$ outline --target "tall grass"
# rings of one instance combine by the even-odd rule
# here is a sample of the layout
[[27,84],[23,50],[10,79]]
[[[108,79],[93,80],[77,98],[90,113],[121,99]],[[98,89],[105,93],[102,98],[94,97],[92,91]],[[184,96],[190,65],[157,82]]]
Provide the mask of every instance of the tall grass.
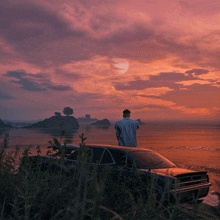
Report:
[[[12,152],[6,150],[8,145],[7,139],[2,143],[0,151],[0,219],[14,219],[18,220],[22,219],[71,219],[76,220],[93,219],[97,220],[104,219],[139,220],[150,219],[217,219],[220,215],[220,207],[207,208],[201,213],[201,204],[194,205],[189,208],[177,202],[173,203],[166,202],[162,196],[159,201],[155,190],[156,180],[152,180],[151,184],[146,184],[140,180],[140,176],[135,167],[133,168],[134,174],[126,179],[123,174],[123,167],[120,174],[116,175],[110,167],[106,167],[106,170],[100,174],[95,166],[94,167],[88,166],[91,158],[85,145],[86,139],[82,133],[80,146],[79,163],[64,166],[65,156],[64,152],[61,153],[60,160],[55,160],[50,150],[47,151],[48,159],[48,166],[46,167],[42,163],[41,152],[41,148],[37,146],[37,159],[35,162],[35,169],[33,169],[33,161],[29,158],[31,146],[25,149],[23,153],[22,165],[19,170],[14,169],[21,160],[18,156],[19,148]],[[50,146],[56,144],[62,150],[61,146],[63,131],[59,141],[55,138],[49,142]]]

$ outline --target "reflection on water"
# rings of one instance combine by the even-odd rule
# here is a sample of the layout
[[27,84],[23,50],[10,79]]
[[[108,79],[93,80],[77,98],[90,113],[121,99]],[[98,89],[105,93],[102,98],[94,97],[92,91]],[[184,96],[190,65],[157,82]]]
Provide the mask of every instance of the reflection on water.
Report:
[[0,137],[6,135],[8,135],[10,131],[10,129],[0,129]]
[[[31,129],[39,133],[42,133],[47,134],[51,136],[58,137],[56,136],[61,136],[62,130],[60,129],[50,129],[46,128],[48,129]],[[66,138],[72,139],[74,136],[76,132],[77,134],[77,129],[64,129],[65,131],[66,132],[62,135]]]

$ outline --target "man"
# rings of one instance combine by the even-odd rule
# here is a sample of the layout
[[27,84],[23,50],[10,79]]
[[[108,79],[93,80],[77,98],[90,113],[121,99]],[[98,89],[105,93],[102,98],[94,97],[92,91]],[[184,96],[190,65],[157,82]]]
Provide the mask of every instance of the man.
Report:
[[115,126],[117,139],[118,139],[118,145],[120,146],[137,147],[136,136],[136,131],[139,127],[139,125],[137,121],[130,119],[130,111],[127,109],[123,111],[123,115],[124,119],[120,120],[121,121],[116,122]]

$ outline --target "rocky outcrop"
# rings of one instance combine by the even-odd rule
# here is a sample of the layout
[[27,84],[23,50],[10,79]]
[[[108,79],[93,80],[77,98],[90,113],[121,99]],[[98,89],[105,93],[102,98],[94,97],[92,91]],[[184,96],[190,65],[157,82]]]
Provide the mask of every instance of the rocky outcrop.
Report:
[[85,117],[80,117],[77,119],[80,125],[91,125],[91,124],[96,122],[98,120],[95,118],[91,118],[89,114],[86,114]]
[[102,120],[98,120],[97,122],[90,124],[93,125],[109,125],[107,126],[111,125],[109,120],[108,119],[104,119]]
[[29,126],[23,127],[24,128],[32,128],[49,129],[59,129],[61,128],[60,124],[63,123],[63,129],[77,129],[79,128],[79,124],[76,118],[72,116],[53,116],[48,119],[46,119],[42,121],[35,123]]
[[138,119],[136,120],[139,124],[140,125],[146,124],[140,120],[142,119]]
[[3,129],[12,128],[12,126],[4,123],[0,118],[0,129]]

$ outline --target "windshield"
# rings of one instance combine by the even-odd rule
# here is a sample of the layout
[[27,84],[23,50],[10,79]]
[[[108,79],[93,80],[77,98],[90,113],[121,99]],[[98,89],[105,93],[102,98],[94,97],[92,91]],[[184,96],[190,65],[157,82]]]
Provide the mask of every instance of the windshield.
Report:
[[143,167],[148,168],[167,168],[176,167],[176,165],[161,155],[155,152],[147,151],[136,151],[132,152],[129,152]]

